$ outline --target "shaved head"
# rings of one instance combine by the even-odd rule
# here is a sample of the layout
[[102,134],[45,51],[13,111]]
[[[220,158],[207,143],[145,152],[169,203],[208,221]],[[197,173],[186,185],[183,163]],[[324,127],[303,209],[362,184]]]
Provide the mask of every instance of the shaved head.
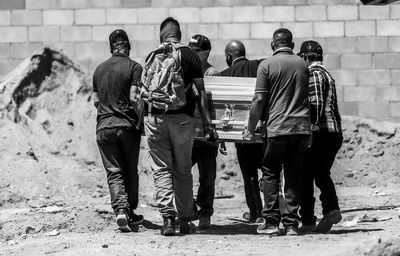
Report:
[[272,46],[273,44],[273,49],[277,49],[283,47],[289,47],[293,49],[294,47],[293,38],[292,34],[290,30],[284,28],[280,28],[275,31],[273,35],[273,39]]
[[233,61],[237,58],[240,57],[245,57],[246,53],[245,47],[243,43],[241,41],[237,40],[232,40],[226,45],[225,50],[226,64],[227,62],[228,66],[231,66]]

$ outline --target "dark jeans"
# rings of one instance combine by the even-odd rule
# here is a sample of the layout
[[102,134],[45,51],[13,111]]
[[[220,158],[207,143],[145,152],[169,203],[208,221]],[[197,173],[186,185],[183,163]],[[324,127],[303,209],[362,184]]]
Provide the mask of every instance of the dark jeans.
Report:
[[303,194],[301,205],[300,214],[302,218],[302,225],[315,225],[317,219],[314,215],[314,206],[315,202],[314,193],[314,179],[316,186],[321,190],[320,198],[322,205],[323,214],[326,214],[333,210],[339,210],[338,201],[334,184],[330,176],[330,170],[333,164],[335,157],[341,146],[343,141],[342,133],[328,133],[314,132],[313,137],[312,146],[306,152],[304,163]]
[[196,204],[200,207],[198,214],[200,216],[209,217],[213,215],[214,211],[213,205],[214,201],[215,191],[216,167],[217,167],[216,159],[218,152],[218,146],[209,142],[195,141],[192,152],[192,163],[193,165],[197,163],[199,172],[199,180],[200,186],[199,186],[196,200]]
[[244,186],[246,202],[250,212],[250,218],[255,219],[261,216],[262,207],[262,203],[260,194],[260,190],[258,182],[258,168],[260,168],[263,155],[263,145],[260,143],[251,144],[249,143],[235,143],[239,165],[241,170],[244,182]]
[[120,209],[124,209],[131,212],[137,208],[138,202],[138,188],[139,180],[137,167],[140,148],[141,132],[133,128],[129,129],[125,128],[114,128],[110,129],[105,129],[97,132],[97,142],[103,163],[107,173],[107,180],[111,197],[111,204],[114,211],[115,212]]
[[[267,139],[267,144],[262,164],[263,176],[260,181],[260,187],[264,194],[265,205],[262,213],[267,222],[271,224],[278,224],[281,219],[284,226],[298,227],[299,218],[298,213],[301,195],[302,177],[302,167],[304,154],[309,145],[310,135],[288,135],[284,136],[272,137]],[[286,204],[281,213],[280,208],[279,196],[280,184],[280,175],[283,167],[284,176],[284,195],[286,200]]]

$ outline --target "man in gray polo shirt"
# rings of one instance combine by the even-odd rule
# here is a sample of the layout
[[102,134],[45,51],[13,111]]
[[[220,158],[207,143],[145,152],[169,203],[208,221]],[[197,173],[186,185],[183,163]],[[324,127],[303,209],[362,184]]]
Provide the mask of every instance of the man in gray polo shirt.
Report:
[[[260,63],[257,73],[257,79],[255,93],[250,110],[248,126],[243,135],[245,140],[253,140],[255,128],[265,107],[267,117],[267,143],[262,164],[263,175],[260,181],[260,187],[264,194],[265,205],[262,213],[265,222],[257,228],[257,232],[272,235],[280,235],[279,222],[282,221],[286,235],[297,235],[297,231],[299,220],[298,212],[299,208],[299,194],[301,190],[302,164],[305,151],[309,147],[310,135],[309,105],[308,98],[308,67],[305,61],[293,53],[294,44],[292,34],[289,30],[282,28],[275,31],[273,35],[273,41],[271,45],[274,52],[272,57],[266,59]],[[283,166],[284,173],[284,192],[287,203],[281,213],[279,207],[279,192],[280,174]]]

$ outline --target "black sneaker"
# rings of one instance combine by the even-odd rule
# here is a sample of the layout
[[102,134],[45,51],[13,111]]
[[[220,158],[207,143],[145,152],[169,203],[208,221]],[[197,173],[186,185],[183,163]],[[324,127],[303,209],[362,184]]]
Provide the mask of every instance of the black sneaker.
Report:
[[331,211],[325,215],[323,217],[319,223],[317,225],[313,231],[315,233],[325,233],[329,232],[334,224],[336,224],[341,221],[342,217],[340,210],[333,210]]
[[143,223],[144,219],[143,215],[136,215],[136,214],[132,212],[130,218],[130,224],[133,225],[137,225]]
[[128,224],[129,217],[126,210],[124,209],[118,209],[116,215],[117,213],[116,222],[117,220],[118,229],[122,232],[131,232],[131,230]]
[[191,223],[191,222],[183,220],[181,220],[180,223],[180,228],[179,233],[182,234],[191,234],[195,233],[195,228],[194,224]]
[[175,235],[175,217],[164,217],[163,220],[163,226],[161,230],[161,235],[166,236],[171,236]]

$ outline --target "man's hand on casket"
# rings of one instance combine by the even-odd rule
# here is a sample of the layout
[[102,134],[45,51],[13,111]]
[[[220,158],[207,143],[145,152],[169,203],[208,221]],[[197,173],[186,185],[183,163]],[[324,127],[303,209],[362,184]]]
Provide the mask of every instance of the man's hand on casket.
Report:
[[217,132],[215,128],[211,126],[206,126],[205,131],[205,137],[207,141],[217,141],[219,137]]
[[227,151],[226,147],[225,142],[220,142],[219,145],[219,152],[223,155],[227,155]]
[[248,141],[253,141],[255,138],[254,133],[252,133],[246,128],[245,127],[243,134],[243,140]]

